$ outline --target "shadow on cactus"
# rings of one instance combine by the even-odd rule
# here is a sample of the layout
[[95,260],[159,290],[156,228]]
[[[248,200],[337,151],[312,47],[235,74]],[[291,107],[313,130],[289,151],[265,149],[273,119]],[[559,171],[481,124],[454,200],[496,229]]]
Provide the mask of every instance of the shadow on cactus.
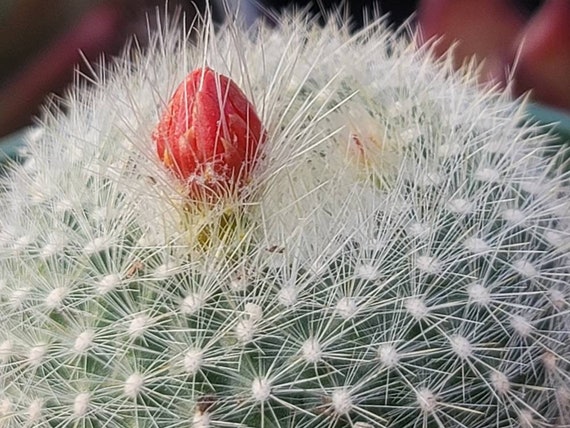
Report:
[[194,43],[170,29],[156,35],[153,48],[118,60],[93,87],[78,87],[66,98],[67,114],[46,112],[26,147],[26,161],[3,179],[0,240],[0,427],[358,427],[558,427],[570,425],[570,258],[569,179],[559,156],[543,156],[551,139],[545,129],[520,123],[525,106],[504,94],[478,87],[473,71],[452,72],[450,58],[438,63],[377,20],[356,34],[332,20],[322,29],[301,16],[285,16],[279,28],[258,27],[247,32],[230,23],[214,34],[210,18],[204,18],[202,38]]

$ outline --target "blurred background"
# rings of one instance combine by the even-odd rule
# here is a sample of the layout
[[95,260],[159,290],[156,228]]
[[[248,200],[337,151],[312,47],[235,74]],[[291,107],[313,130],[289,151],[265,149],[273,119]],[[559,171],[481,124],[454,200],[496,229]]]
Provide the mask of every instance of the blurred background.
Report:
[[[481,64],[481,81],[489,81],[504,85],[509,75],[515,80],[512,89],[515,96],[532,89],[532,99],[570,113],[570,0],[342,0],[334,1],[318,0],[311,7],[308,0],[228,0],[227,5],[249,23],[261,17],[277,25],[278,13],[287,7],[306,8],[314,13],[331,11],[342,4],[348,8],[354,30],[362,25],[368,13],[362,11],[387,13],[393,26],[407,21],[418,29],[422,43],[437,39],[435,50],[439,55],[456,42],[456,66],[474,56]],[[0,0],[0,138],[30,124],[49,94],[59,94],[73,81],[75,68],[87,70],[87,64],[103,57],[116,55],[134,35],[138,44],[145,45],[149,27],[155,22],[147,18],[157,10],[181,10],[189,17],[210,8],[217,22],[224,20],[228,9],[220,0],[50,0]]]

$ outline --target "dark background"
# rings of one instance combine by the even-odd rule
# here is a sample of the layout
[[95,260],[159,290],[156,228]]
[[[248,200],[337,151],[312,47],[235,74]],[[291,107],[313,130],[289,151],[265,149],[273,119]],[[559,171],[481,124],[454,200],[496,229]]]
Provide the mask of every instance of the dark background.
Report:
[[[318,13],[322,8],[329,11],[340,5],[347,3],[356,26],[362,25],[363,19],[363,15],[362,11],[366,9],[371,10],[378,7],[382,13],[388,13],[392,22],[396,24],[400,24],[410,17],[415,10],[418,4],[418,0],[352,0],[348,1],[342,0],[322,0],[319,5],[314,5],[311,9],[314,13]],[[303,7],[313,2],[306,0],[262,0],[261,4],[268,9],[281,10],[288,7]],[[519,10],[525,14],[532,14],[545,0],[506,0],[516,6]]]

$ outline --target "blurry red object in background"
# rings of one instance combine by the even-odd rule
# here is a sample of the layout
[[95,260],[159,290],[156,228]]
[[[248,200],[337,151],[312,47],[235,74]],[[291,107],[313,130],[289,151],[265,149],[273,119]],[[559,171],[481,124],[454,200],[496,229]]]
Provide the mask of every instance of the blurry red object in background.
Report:
[[94,61],[103,52],[116,53],[122,44],[122,34],[120,30],[124,17],[121,8],[108,3],[102,3],[87,12],[68,32],[57,38],[29,62],[24,65],[23,69],[7,80],[0,91],[0,135],[4,135],[28,124],[32,115],[37,113],[38,107],[49,93],[60,90],[73,79],[74,68],[86,60]]
[[460,65],[474,56],[477,61],[482,61],[481,80],[497,82],[504,85],[511,76],[514,80],[513,85],[514,95],[520,95],[530,90],[532,99],[563,109],[570,110],[570,0],[547,0],[529,20],[521,13],[514,1],[504,0],[422,0],[419,5],[417,21],[423,43],[435,41],[434,50],[439,56],[454,44],[455,66]]
[[549,0],[528,23],[525,29],[519,36],[516,46],[520,47],[520,59],[515,68],[515,89],[519,94],[531,89],[534,98],[546,104],[565,109],[570,111],[570,0]]
[[179,10],[190,16],[205,9],[205,0],[49,0],[9,0],[0,7],[0,60],[0,137],[30,124],[48,94],[61,92],[73,79],[75,68],[87,70],[88,66],[104,57],[118,54],[129,39],[135,37],[144,46],[148,32],[147,26],[154,21],[148,17],[155,14],[157,9],[161,12]]

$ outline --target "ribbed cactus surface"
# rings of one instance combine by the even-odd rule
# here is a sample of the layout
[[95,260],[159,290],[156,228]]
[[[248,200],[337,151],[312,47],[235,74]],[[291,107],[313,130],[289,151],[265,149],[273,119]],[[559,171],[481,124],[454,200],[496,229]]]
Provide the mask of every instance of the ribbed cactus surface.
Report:
[[[232,23],[214,33],[207,18],[197,42],[168,29],[158,34],[148,51],[131,53],[94,78],[94,86],[78,86],[64,101],[64,112],[47,112],[29,139],[25,161],[4,177],[0,206],[0,427],[354,427],[561,427],[570,425],[570,181],[561,164],[562,155],[547,153],[549,138],[540,128],[522,124],[524,107],[500,93],[478,87],[472,72],[452,73],[450,60],[435,61],[377,21],[356,34],[331,23],[320,29],[303,18],[285,17],[281,26],[244,31]],[[254,107],[265,129],[247,180],[205,196],[188,190],[198,177],[179,176],[155,152],[156,129],[175,90],[192,70],[207,66],[232,80]]]

